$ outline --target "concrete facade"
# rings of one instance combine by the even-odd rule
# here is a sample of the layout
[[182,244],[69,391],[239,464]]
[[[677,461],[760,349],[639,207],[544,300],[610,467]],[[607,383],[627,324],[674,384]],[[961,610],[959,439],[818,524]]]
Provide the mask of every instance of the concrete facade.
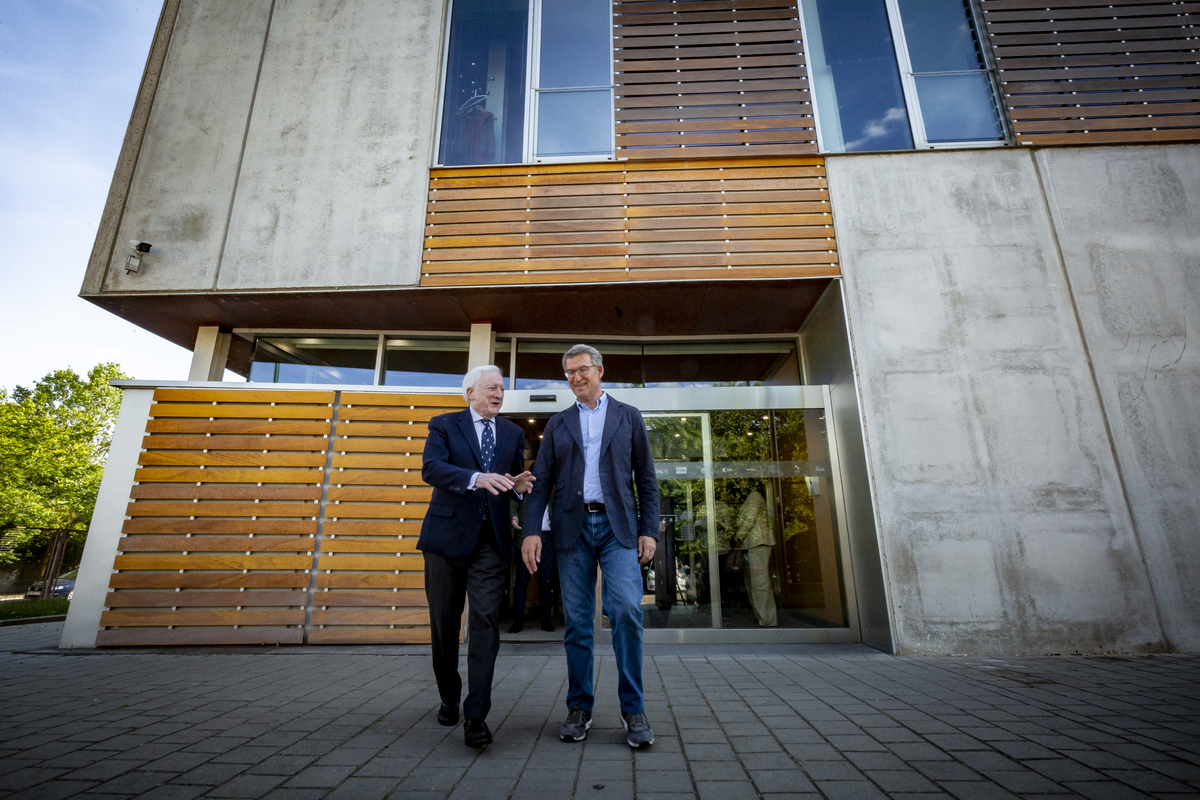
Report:
[[[167,53],[111,252],[95,255],[85,279],[85,292],[234,291],[412,286],[418,281],[424,218],[418,209],[427,189],[438,92],[444,9],[441,0],[346,4],[335,0],[305,3],[278,3],[256,0],[231,5],[207,0],[182,0]],[[138,274],[125,274],[126,244],[132,238],[156,245]]]
[[[1094,184],[1114,179],[1105,150],[1034,154],[1026,149],[830,157],[828,170],[856,360],[898,651],[911,653],[1154,650],[1196,641],[1195,558],[1181,532],[1196,529],[1192,498],[1162,515],[1162,534],[1134,520],[1163,509],[1153,473],[1128,462],[1158,446],[1154,436],[1180,428],[1156,466],[1167,486],[1196,485],[1195,410],[1194,369],[1173,371],[1156,394],[1142,400],[1114,444],[1106,411],[1130,394],[1119,344],[1106,340],[1093,377],[1086,339],[1117,311],[1131,312],[1126,323],[1147,326],[1157,335],[1163,318],[1183,322],[1185,288],[1158,294],[1143,287],[1195,277],[1195,248],[1187,250],[1188,230],[1195,228],[1195,199],[1177,191],[1168,197],[1175,235],[1142,250],[1141,265],[1169,264],[1160,278],[1151,276],[1125,305],[1102,307],[1099,295],[1077,313],[1068,278],[1085,271],[1100,282],[1127,279],[1120,265],[1094,257],[1139,218],[1121,194]],[[1195,148],[1182,147],[1170,156],[1160,148],[1125,148],[1118,171],[1150,173],[1195,168]],[[1083,180],[1054,183],[1055,220],[1041,187],[1039,165]],[[1131,485],[1147,487],[1128,503],[1121,470]],[[1065,270],[1058,242],[1078,262]],[[1185,566],[1163,560],[1169,551]]]
[[1181,146],[1038,151],[1036,158],[1112,435],[1167,639],[1174,649],[1200,652],[1200,461],[1200,351],[1188,348],[1188,331],[1200,331],[1200,146]]

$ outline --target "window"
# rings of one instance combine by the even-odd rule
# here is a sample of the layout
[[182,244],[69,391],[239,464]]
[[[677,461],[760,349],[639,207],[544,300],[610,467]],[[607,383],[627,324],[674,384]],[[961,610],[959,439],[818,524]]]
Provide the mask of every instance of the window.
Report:
[[611,7],[609,0],[453,0],[442,115],[439,163],[445,166],[517,163],[536,161],[611,158],[613,154],[613,116]]
[[257,337],[248,381],[260,383],[375,385],[459,388],[468,363],[469,340],[464,337],[419,337],[310,335]]
[[1006,135],[969,0],[802,0],[803,18],[823,152],[875,151],[1004,142]]
[[[662,342],[651,344],[623,342],[591,342],[603,354],[605,371],[603,383],[613,388],[671,388],[705,386],[797,385],[801,383],[794,341],[710,342]],[[577,341],[519,340],[515,370],[517,389],[568,388],[561,363],[562,354]]]
[[906,52],[908,64],[903,68],[906,81],[910,81],[910,95],[915,94],[920,123],[913,125],[918,139],[929,145],[972,142],[996,142],[1006,138],[996,99],[968,0],[897,0],[906,47],[900,50],[902,65]]

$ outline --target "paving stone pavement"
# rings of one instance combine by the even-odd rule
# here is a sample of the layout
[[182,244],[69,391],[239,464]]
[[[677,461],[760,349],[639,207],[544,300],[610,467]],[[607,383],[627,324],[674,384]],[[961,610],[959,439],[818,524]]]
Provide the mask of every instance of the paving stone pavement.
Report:
[[0,798],[282,798],[286,800],[414,798],[585,798],[589,800],[808,797],[835,800],[953,797],[965,800],[1081,796],[1092,800],[1200,797],[1200,656],[1088,656],[988,658],[896,658],[859,646],[647,646],[647,713],[658,737],[650,750],[630,752],[618,721],[612,656],[599,656],[597,722],[582,745],[563,744],[555,737],[565,712],[565,663],[558,645],[504,645],[498,662],[490,723],[497,741],[481,752],[464,747],[461,729],[442,729],[434,719],[437,700],[427,654],[418,648],[224,648],[61,652],[56,649],[61,622],[0,628]]

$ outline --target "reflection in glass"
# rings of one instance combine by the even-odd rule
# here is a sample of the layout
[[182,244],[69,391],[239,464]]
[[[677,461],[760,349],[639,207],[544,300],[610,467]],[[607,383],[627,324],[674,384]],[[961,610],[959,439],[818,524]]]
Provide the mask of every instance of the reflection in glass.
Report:
[[969,7],[964,0],[898,0],[927,140],[932,143],[963,141],[995,141],[1003,138],[1004,133],[992,86],[986,74],[984,57],[973,23]]
[[539,87],[543,89],[594,86],[607,86],[612,83],[611,42],[609,0],[541,0],[541,35]]
[[443,339],[406,338],[386,340],[384,384],[400,386],[428,386],[460,388],[468,366],[469,341],[465,339]]
[[1003,130],[995,102],[991,84],[986,74],[978,71],[971,73],[935,74],[914,76],[927,138],[931,142],[974,141],[993,141],[1003,138]]
[[807,53],[814,84],[823,149],[830,152],[896,150],[912,149],[913,143],[884,0],[802,0],[808,47]]
[[[799,365],[794,341],[754,341],[750,342],[701,343],[693,342],[646,344],[592,342],[605,357],[605,374],[603,380],[605,386],[657,388],[715,386],[801,385]],[[519,341],[515,385],[520,390],[567,386],[561,370],[561,355],[575,342]]]
[[844,627],[848,624],[831,499],[832,491],[823,413],[822,409],[764,411],[751,410],[644,415],[658,474],[661,503],[660,542],[654,561],[645,570],[647,600],[644,606],[646,627],[679,628]]
[[913,73],[977,70],[981,68],[982,57],[970,20],[969,11],[964,0],[898,0]]
[[526,45],[528,21],[528,0],[454,0],[443,106],[440,163],[447,166],[472,164],[519,163],[523,157]]
[[374,384],[378,338],[296,337],[292,338],[257,338],[249,378],[250,382],[365,385]]
[[540,92],[538,108],[537,157],[544,157],[611,154],[613,146],[611,123],[611,91],[607,89]]

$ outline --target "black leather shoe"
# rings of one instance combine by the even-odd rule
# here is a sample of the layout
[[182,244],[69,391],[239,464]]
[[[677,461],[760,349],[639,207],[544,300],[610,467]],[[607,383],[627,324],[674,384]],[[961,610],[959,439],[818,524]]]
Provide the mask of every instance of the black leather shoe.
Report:
[[456,725],[459,721],[459,711],[457,705],[451,705],[443,702],[440,707],[437,716],[438,723],[448,727]]
[[514,622],[507,630],[508,633],[513,634],[519,633],[523,631],[523,622]]
[[492,735],[485,721],[481,719],[467,719],[464,725],[465,744],[469,747],[480,748],[484,747],[493,742]]
[[547,632],[554,632],[556,629],[553,623],[549,621],[543,621],[540,626],[542,631]]

